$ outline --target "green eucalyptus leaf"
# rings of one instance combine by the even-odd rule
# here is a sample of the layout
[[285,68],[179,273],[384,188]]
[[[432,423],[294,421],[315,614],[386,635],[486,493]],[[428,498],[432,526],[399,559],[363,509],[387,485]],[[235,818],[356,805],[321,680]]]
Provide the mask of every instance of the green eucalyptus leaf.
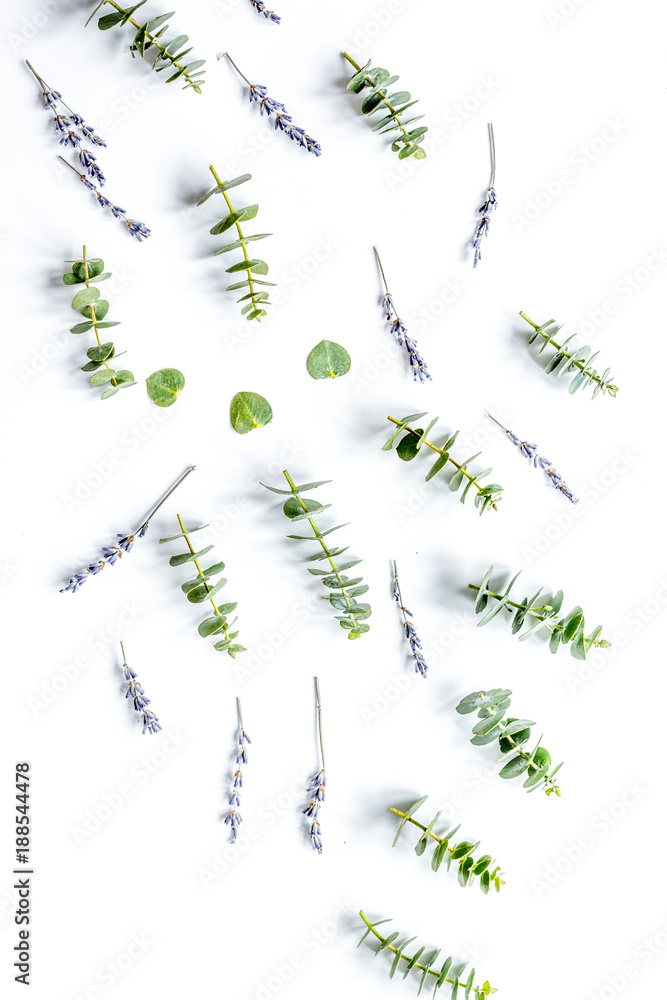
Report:
[[230,421],[233,428],[238,434],[245,434],[252,430],[266,425],[271,422],[273,415],[271,407],[267,400],[258,393],[247,391],[237,392],[230,403]]
[[155,372],[146,379],[146,384],[148,395],[155,404],[164,408],[172,405],[177,399],[185,385],[185,378],[179,370],[172,368],[165,368]]
[[342,346],[334,342],[323,340],[312,349],[308,356],[307,363],[307,370],[313,379],[323,379],[340,377],[350,371],[351,363],[350,355]]

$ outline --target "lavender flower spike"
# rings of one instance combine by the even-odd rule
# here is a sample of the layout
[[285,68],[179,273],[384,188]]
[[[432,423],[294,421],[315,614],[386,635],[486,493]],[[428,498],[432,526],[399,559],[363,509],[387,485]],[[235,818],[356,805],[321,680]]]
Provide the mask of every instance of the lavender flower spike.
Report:
[[385,313],[385,318],[391,325],[390,331],[397,339],[399,346],[405,346],[413,374],[414,381],[422,382],[433,379],[428,371],[426,363],[417,348],[417,342],[409,336],[405,325],[398,315],[389,289],[381,260],[377,249],[374,245],[373,249],[381,274],[385,290],[385,294],[380,303]]
[[239,809],[241,803],[240,790],[243,786],[243,780],[241,766],[248,763],[248,758],[246,744],[250,744],[251,740],[244,729],[240,698],[237,697],[238,735],[238,748],[235,760],[236,767],[233,777],[231,794],[229,800],[229,809],[224,819],[225,824],[230,826],[230,842],[235,844],[238,834],[238,828],[242,822],[242,818]]
[[398,604],[403,616],[403,629],[411,650],[415,665],[415,672],[420,674],[424,679],[427,675],[428,667],[422,651],[422,645],[414,625],[408,618],[413,618],[412,613],[404,606],[399,583],[396,561],[393,562],[394,576],[392,594],[393,598]]
[[532,462],[533,466],[544,471],[549,478],[552,486],[560,492],[573,504],[578,504],[578,499],[572,492],[550,461],[538,454],[537,445],[525,441],[521,441],[518,436],[504,426],[486,410],[488,417],[505,431],[512,443],[519,448],[522,455]]
[[[97,198],[100,207],[109,209],[114,217],[124,222],[130,234],[141,242],[151,234],[151,230],[142,223],[128,218],[125,210],[115,205],[101,193],[94,183],[88,179],[85,173],[81,173],[71,164],[60,155],[61,160],[77,174],[86,187],[92,191]],[[101,180],[103,176],[99,168],[95,167],[94,174],[101,184],[105,182]]]
[[223,53],[236,71],[249,86],[249,102],[259,104],[261,116],[275,117],[274,128],[284,133],[292,140],[319,158],[322,152],[320,144],[301,128],[293,124],[292,116],[287,113],[285,105],[268,96],[268,92],[265,86],[251,83],[234,62],[227,52]]
[[281,17],[274,12],[267,9],[266,4],[261,0],[249,0],[254,8],[267,19],[276,24],[281,23]]
[[313,849],[321,855],[323,848],[321,828],[319,817],[320,808],[325,799],[326,774],[322,727],[321,704],[320,695],[319,678],[315,677],[317,722],[321,762],[321,768],[310,780],[306,790],[310,800],[303,812],[309,819],[309,836]]
[[493,126],[490,122],[488,126],[491,155],[491,175],[486,200],[478,211],[481,217],[477,227],[473,242],[474,252],[474,267],[476,267],[481,259],[481,244],[483,237],[488,236],[492,211],[497,207],[497,198],[494,186],[495,182],[496,161],[495,152],[495,143]]
[[113,566],[123,555],[130,552],[136,539],[144,538],[150,521],[157,511],[196,466],[191,466],[164,495],[153,508],[139,527],[129,534],[118,533],[116,544],[103,546],[99,559],[89,564],[83,569],[72,576],[65,587],[60,589],[60,593],[67,592],[76,593],[89,578],[98,574],[107,565]]
[[155,734],[162,729],[157,716],[148,706],[151,702],[141,685],[137,680],[137,674],[127,663],[123,642],[121,640],[120,644],[123,657],[123,665],[124,677],[128,684],[125,699],[132,699],[134,710],[142,715],[142,735],[146,733]]
[[[62,136],[59,140],[60,144],[76,147],[80,145],[83,136],[95,145],[106,146],[106,142],[97,135],[93,127],[86,124],[85,119],[71,110],[62,98],[61,93],[49,87],[26,58],[26,64],[42,87],[44,108],[53,113],[55,129]],[[58,114],[58,104],[64,107],[69,114]],[[75,128],[80,129],[82,136],[77,135]]]

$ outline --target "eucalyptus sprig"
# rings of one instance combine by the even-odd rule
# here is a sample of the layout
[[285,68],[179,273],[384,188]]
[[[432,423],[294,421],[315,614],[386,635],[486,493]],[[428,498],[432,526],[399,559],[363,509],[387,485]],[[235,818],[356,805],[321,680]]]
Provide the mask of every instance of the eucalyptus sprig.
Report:
[[432,856],[431,865],[433,871],[437,871],[446,859],[448,872],[453,861],[458,861],[458,883],[463,887],[473,884],[475,877],[479,877],[479,886],[486,895],[492,885],[499,893],[501,884],[506,884],[501,877],[502,873],[499,866],[492,867],[493,861],[491,855],[484,855],[475,861],[473,853],[479,845],[479,841],[475,843],[464,841],[452,844],[452,838],[459,829],[459,825],[443,836],[436,835],[433,830],[441,814],[440,810],[427,827],[414,818],[414,814],[426,801],[429,796],[422,796],[404,812],[391,806],[390,811],[402,820],[392,845],[396,845],[407,822],[423,831],[415,847],[415,853],[419,856],[424,855],[432,839],[437,845]]
[[404,431],[406,432],[397,445],[396,452],[403,461],[412,461],[424,444],[439,455],[424,480],[428,481],[441,471],[449,463],[456,469],[449,482],[449,489],[455,492],[466,482],[459,502],[464,503],[470,490],[474,491],[474,503],[482,515],[488,509],[496,510],[503,487],[494,483],[483,486],[480,480],[491,473],[493,469],[489,468],[473,475],[467,469],[468,465],[482,453],[478,453],[460,463],[450,456],[450,450],[455,441],[459,431],[450,436],[444,444],[439,446],[428,440],[428,434],[440,418],[434,418],[425,429],[409,427],[410,423],[427,415],[425,412],[406,416],[400,420],[390,416],[386,418],[398,427],[382,447],[382,451],[391,451],[395,439]]
[[111,278],[111,273],[104,271],[104,261],[99,258],[87,258],[87,246],[83,245],[82,259],[75,261],[67,261],[73,265],[71,271],[63,274],[63,282],[67,285],[85,284],[85,287],[77,292],[72,302],[72,309],[79,311],[87,319],[69,329],[72,334],[83,334],[93,330],[97,344],[87,350],[88,362],[80,369],[87,373],[92,373],[88,379],[93,387],[107,386],[99,398],[106,399],[116,394],[119,390],[136,384],[133,374],[126,369],[116,370],[110,366],[109,362],[116,354],[115,346],[111,341],[103,342],[100,336],[100,330],[119,325],[118,321],[105,320],[109,307],[108,301],[100,298],[100,291],[92,285]]
[[213,167],[209,166],[217,186],[209,191],[197,202],[198,206],[204,204],[211,196],[222,193],[229,213],[209,231],[213,235],[218,235],[235,226],[238,239],[214,251],[214,256],[238,249],[243,250],[243,260],[227,268],[226,273],[247,272],[246,279],[227,286],[226,290],[249,289],[237,302],[246,302],[241,311],[249,321],[255,319],[259,321],[267,314],[265,306],[270,305],[268,292],[256,289],[256,285],[273,286],[276,284],[257,278],[256,274],[267,275],[269,268],[265,261],[249,257],[247,244],[269,237],[272,233],[264,233],[245,236],[239,223],[255,218],[259,206],[255,204],[235,210],[226,191],[250,180],[251,174],[244,174],[223,182]]
[[105,30],[128,23],[136,29],[136,33],[129,47],[133,57],[138,52],[142,58],[148,50],[155,49],[155,55],[152,68],[159,72],[165,69],[174,70],[167,83],[179,79],[186,82],[183,89],[191,88],[197,93],[201,93],[201,87],[205,81],[201,79],[205,71],[200,68],[205,64],[204,58],[187,63],[181,61],[193,48],[182,49],[188,41],[188,35],[179,35],[164,45],[160,40],[168,29],[168,22],[175,12],[170,12],[154,18],[142,24],[133,18],[132,14],[148,0],[143,0],[125,9],[113,0],[102,0],[88,18],[86,26],[105,3],[114,8],[114,12],[101,16],[98,21],[98,29]]
[[366,96],[361,106],[361,113],[370,116],[379,111],[384,111],[383,116],[373,124],[373,131],[380,131],[380,134],[396,131],[400,133],[393,141],[391,147],[401,160],[413,155],[416,159],[423,159],[427,153],[420,144],[427,130],[427,126],[422,126],[408,130],[407,126],[425,117],[420,115],[407,119],[403,117],[406,111],[416,103],[408,91],[398,91],[388,95],[388,90],[400,77],[391,75],[386,69],[377,67],[371,69],[371,59],[362,68],[347,52],[343,52],[343,57],[354,67],[355,73],[347,84],[347,89],[358,94],[368,87],[370,91]]
[[615,397],[618,389],[610,379],[611,369],[607,368],[601,375],[592,367],[592,363],[599,353],[599,350],[591,354],[591,347],[587,345],[572,349],[567,347],[577,334],[573,334],[559,344],[554,338],[562,326],[555,326],[555,321],[551,319],[541,325],[537,325],[523,311],[518,314],[534,329],[527,340],[530,345],[541,336],[542,340],[538,354],[539,355],[549,346],[555,349],[545,368],[546,374],[553,373],[559,378],[565,374],[575,374],[569,386],[569,393],[573,394],[582,386],[587,388],[594,383],[593,399],[600,393]]
[[493,569],[491,565],[485,575],[480,586],[469,584],[468,588],[478,592],[474,611],[479,614],[486,609],[490,598],[497,601],[477,624],[483,627],[504,609],[512,616],[512,634],[520,631],[527,619],[531,621],[530,627],[518,637],[521,642],[544,627],[550,634],[549,648],[552,653],[556,653],[559,647],[572,643],[570,651],[574,658],[584,660],[591,647],[607,648],[611,645],[609,641],[599,638],[603,626],[598,626],[586,637],[584,614],[580,606],[574,607],[566,616],[559,618],[563,602],[563,591],[559,590],[549,602],[541,605],[536,604],[544,588],[539,589],[531,598],[526,597],[520,602],[510,601],[509,595],[520,573],[514,575],[503,595],[489,589],[489,582]]
[[237,603],[233,602],[219,605],[215,599],[218,593],[227,583],[226,578],[221,578],[212,586],[208,581],[217,576],[226,568],[224,562],[220,561],[202,570],[200,559],[214,548],[210,544],[197,552],[190,540],[190,535],[207,527],[206,525],[186,529],[179,513],[177,517],[181,530],[178,534],[160,539],[160,544],[167,543],[183,537],[188,551],[171,557],[168,564],[175,567],[193,562],[198,576],[180,586],[190,603],[199,604],[209,601],[213,607],[214,615],[203,620],[198,627],[199,634],[203,637],[223,635],[214,645],[215,650],[226,652],[233,658],[240,652],[245,651],[245,647],[232,642],[240,633],[230,631],[237,619],[228,622],[227,615],[235,610]]
[[391,922],[390,918],[377,921],[370,921],[362,909],[359,914],[367,928],[359,943],[358,948],[371,933],[381,943],[375,953],[377,955],[386,950],[394,956],[389,972],[390,978],[394,976],[402,961],[406,963],[402,971],[404,980],[413,969],[421,974],[418,996],[430,975],[435,992],[446,985],[450,988],[452,1000],[457,1000],[460,990],[467,999],[471,994],[476,998],[482,998],[498,991],[487,980],[481,986],[475,985],[475,968],[471,970],[465,982],[462,977],[468,963],[458,964],[456,973],[452,972],[455,966],[453,957],[447,957],[437,971],[434,967],[441,953],[439,948],[427,953],[425,946],[421,946],[411,956],[403,950],[416,938],[412,937],[399,943],[400,933],[395,931],[385,937],[376,929],[381,923]]
[[510,706],[511,689],[492,689],[488,691],[473,692],[461,700],[455,710],[460,714],[470,714],[476,710],[481,721],[472,728],[474,735],[470,742],[476,746],[488,745],[498,739],[503,765],[498,775],[505,779],[511,779],[529,772],[522,785],[530,791],[541,788],[548,796],[554,792],[559,798],[562,793],[553,778],[563,765],[561,764],[550,770],[552,761],[550,753],[541,745],[541,736],[533,751],[528,753],[521,748],[531,737],[531,727],[536,724],[529,720],[509,717],[502,721]]
[[260,484],[274,493],[289,497],[283,505],[283,513],[293,522],[307,520],[314,534],[308,536],[290,535],[286,537],[298,540],[318,541],[321,551],[309,557],[307,561],[328,561],[329,569],[309,568],[310,574],[321,577],[322,584],[332,592],[322,599],[329,601],[333,609],[344,613],[335,616],[343,629],[347,630],[349,639],[357,639],[371,628],[365,621],[372,614],[370,604],[357,602],[357,598],[368,591],[368,585],[364,584],[362,577],[350,578],[344,575],[345,571],[359,564],[362,560],[355,560],[338,563],[337,559],[348,547],[329,547],[324,538],[347,524],[341,524],[321,532],[314,519],[332,505],[301,497],[301,493],[314,489],[331,481],[313,482],[297,486],[287,471],[283,471],[290,489],[286,490]]

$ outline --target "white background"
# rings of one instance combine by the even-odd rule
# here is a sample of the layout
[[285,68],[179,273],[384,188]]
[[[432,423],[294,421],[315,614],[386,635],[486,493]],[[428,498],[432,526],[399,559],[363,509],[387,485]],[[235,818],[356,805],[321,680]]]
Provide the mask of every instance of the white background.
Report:
[[[282,25],[266,23],[245,0],[182,3],[172,23],[209,62],[203,96],[166,84],[126,50],[132,34],[83,26],[92,4],[29,0],[4,15],[5,120],[3,441],[3,754],[0,890],[2,981],[13,978],[12,787],[14,759],[33,762],[35,997],[198,995],[259,999],[337,994],[416,996],[417,981],[387,980],[388,960],[356,947],[360,909],[458,957],[473,955],[478,970],[512,1000],[662,995],[667,941],[662,852],[665,679],[659,645],[667,588],[663,555],[664,169],[664,15],[659,5],[593,1],[558,2],[477,3],[281,0]],[[279,505],[257,482],[279,483],[284,466],[300,481],[333,479],[322,491],[371,588],[371,632],[349,643],[323,601]],[[521,592],[560,587],[615,644],[582,666],[565,650],[552,657],[540,637],[520,644],[500,618],[478,631],[467,582],[478,582],[491,561],[499,580],[522,568]],[[506,686],[562,767],[560,801],[480,773],[495,755],[468,742],[473,718],[455,715],[457,700],[477,687]],[[209,162],[224,176],[253,173],[241,196],[261,205],[250,231],[274,233],[261,247],[282,296],[260,327],[241,321],[210,231],[221,206],[193,204],[210,185]],[[425,456],[408,466],[379,450],[389,430],[385,417],[429,409],[488,461],[506,491],[499,512],[480,519],[438,480],[424,491]],[[186,603],[160,537],[174,532],[177,510],[190,522],[209,521],[248,652],[234,662],[197,635],[198,609]],[[66,333],[75,320],[61,275],[85,242],[115,276],[108,292],[116,342],[140,385],[102,404],[80,370],[89,341]],[[508,884],[488,898],[413,855],[410,831],[392,853],[392,805],[403,805],[429,793],[422,820],[442,808],[503,865]],[[147,244],[137,245],[56,160],[58,146],[24,57],[109,139],[100,154],[109,196],[154,230]],[[400,75],[432,130],[427,160],[402,167],[346,90],[342,49]],[[570,395],[528,348],[519,309],[584,330],[621,387],[617,399]],[[57,590],[106,543],[137,524],[165,488],[193,462],[197,468],[128,557],[73,596]],[[225,49],[323,145],[319,160],[270,131],[219,51]],[[372,244],[379,244],[395,299],[432,370],[433,383],[415,386],[382,318]],[[312,677],[321,676],[328,772],[322,856],[307,842],[303,783],[317,765]],[[238,694],[253,743],[245,777],[241,850],[228,852],[225,814]],[[582,498],[576,512],[483,416],[486,407],[541,448]],[[396,557],[431,669],[427,681],[414,677],[390,592],[389,559]],[[116,638],[121,628],[128,652],[165,729],[144,738],[123,692]],[[480,267],[473,272],[470,242],[488,178],[487,121],[496,129],[498,203]],[[228,401],[242,388],[266,394],[274,408],[273,424],[242,438],[229,428]],[[312,381],[305,370],[306,353],[323,337],[344,343],[353,357],[352,373],[334,382]],[[147,399],[142,379],[164,365],[182,369],[187,385],[175,407],[161,412]],[[130,793],[111,817],[105,803],[123,784]],[[134,934],[151,944],[126,958]]]

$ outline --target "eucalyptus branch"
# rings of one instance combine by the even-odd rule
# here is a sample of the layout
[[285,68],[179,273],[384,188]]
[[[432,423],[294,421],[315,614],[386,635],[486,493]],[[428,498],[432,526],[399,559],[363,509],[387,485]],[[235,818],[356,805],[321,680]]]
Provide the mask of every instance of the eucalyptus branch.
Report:
[[599,638],[603,626],[597,626],[589,636],[585,635],[585,618],[581,607],[576,606],[564,617],[558,618],[563,602],[563,591],[559,590],[548,603],[538,606],[537,602],[542,592],[542,587],[530,598],[526,597],[519,603],[510,600],[509,595],[520,573],[516,574],[507,587],[503,595],[490,590],[488,585],[493,569],[491,565],[485,575],[480,586],[469,584],[468,588],[478,592],[474,611],[479,614],[486,609],[490,598],[497,601],[477,624],[484,627],[504,608],[511,616],[513,608],[512,634],[518,633],[528,618],[534,622],[519,638],[521,642],[544,627],[550,634],[549,648],[552,653],[556,653],[560,645],[564,646],[571,642],[571,656],[584,661],[591,647],[608,648],[611,644],[605,639]]
[[[169,28],[168,22],[175,12],[164,14],[142,24],[135,20],[131,15],[147,1],[145,0],[125,9],[113,0],[102,0],[95,9],[86,23],[106,4],[114,8],[114,12],[102,16],[98,21],[98,29],[105,30],[129,23],[137,30],[134,38],[129,47],[133,57],[137,51],[143,58],[147,50],[154,48],[156,53],[152,68],[159,72],[168,67],[176,71],[167,79],[168,83],[180,78],[186,81],[183,89],[191,88],[197,93],[201,93],[201,87],[205,81],[201,79],[205,71],[200,69],[206,62],[202,58],[185,64],[181,61],[193,48],[181,49],[188,40],[188,35],[179,35],[165,45],[159,40]],[[157,66],[160,60],[164,65]]]
[[401,822],[392,846],[396,845],[406,823],[410,823],[419,829],[422,833],[415,847],[415,853],[419,856],[423,855],[432,840],[437,844],[432,857],[431,864],[433,871],[437,871],[446,859],[448,872],[452,861],[458,861],[458,883],[463,887],[473,884],[475,877],[479,877],[479,886],[486,895],[492,885],[498,893],[504,881],[501,877],[502,873],[499,866],[492,867],[493,861],[491,855],[484,855],[475,861],[473,853],[479,845],[479,841],[475,843],[464,841],[452,844],[452,837],[458,831],[459,825],[443,836],[434,833],[434,827],[441,814],[440,810],[429,824],[425,826],[414,818],[414,814],[429,797],[424,795],[404,811],[391,807],[390,812],[399,817]]
[[408,91],[399,91],[389,95],[388,90],[400,77],[390,75],[385,68],[370,68],[370,60],[362,67],[345,51],[342,56],[354,67],[355,73],[347,84],[347,89],[358,94],[368,86],[371,90],[362,103],[361,112],[369,117],[379,110],[385,111],[383,117],[374,124],[372,130],[383,134],[394,131],[401,132],[392,143],[391,150],[398,152],[399,160],[413,155],[417,160],[426,157],[426,152],[420,144],[428,130],[426,125],[408,130],[406,126],[422,119],[423,114],[407,119],[403,118],[404,112],[418,102],[410,100],[411,96]]
[[205,194],[196,204],[200,206],[215,194],[222,194],[229,213],[209,231],[213,235],[219,235],[234,226],[239,238],[213,252],[217,255],[238,249],[243,250],[243,260],[227,268],[226,273],[246,272],[246,278],[227,287],[226,291],[248,288],[247,292],[237,302],[246,302],[241,311],[248,320],[259,320],[267,314],[265,306],[270,305],[268,292],[256,289],[256,285],[271,286],[276,284],[256,277],[257,274],[266,275],[269,269],[267,264],[263,260],[249,257],[247,243],[264,239],[273,234],[267,233],[244,236],[240,223],[254,218],[258,211],[258,205],[254,204],[235,211],[226,191],[251,179],[251,174],[244,174],[223,182],[212,165],[210,169],[217,186]]
[[386,919],[378,921],[370,921],[362,910],[359,914],[367,928],[360,941],[358,948],[371,933],[380,943],[376,955],[386,950],[394,956],[389,972],[390,978],[394,976],[402,960],[406,963],[403,972],[403,980],[414,970],[420,972],[421,976],[418,995],[429,977],[435,978],[434,993],[445,985],[451,988],[451,999],[456,1000],[460,988],[467,999],[472,994],[477,998],[482,998],[498,991],[491,987],[488,980],[480,986],[475,985],[475,968],[471,970],[466,982],[462,978],[467,962],[458,966],[457,972],[453,974],[454,960],[450,955],[436,972],[434,966],[441,952],[439,948],[427,953],[424,946],[419,947],[417,951],[410,956],[403,950],[416,938],[412,937],[399,943],[400,934],[397,930],[385,937],[376,929],[381,923],[391,922]]
[[197,572],[197,577],[182,584],[181,588],[190,602],[196,604],[210,602],[214,615],[203,620],[198,627],[199,634],[203,637],[222,634],[224,637],[214,644],[215,650],[227,652],[233,659],[238,652],[245,651],[245,647],[232,643],[239,633],[230,631],[236,620],[229,622],[226,616],[237,608],[236,602],[218,605],[214,598],[227,582],[226,578],[220,578],[213,586],[208,582],[224,570],[225,564],[221,561],[202,570],[200,559],[215,547],[211,544],[196,552],[189,535],[208,527],[205,525],[186,529],[179,513],[177,517],[181,530],[178,534],[160,539],[160,545],[183,537],[188,551],[170,557],[169,565],[175,567],[192,562]]
[[332,592],[323,600],[328,600],[333,608],[344,613],[335,616],[342,628],[348,631],[348,639],[357,639],[371,627],[364,622],[371,614],[370,604],[358,602],[356,598],[367,592],[369,588],[362,581],[362,577],[350,579],[343,572],[361,563],[359,559],[338,564],[336,560],[348,547],[329,548],[324,539],[327,535],[347,525],[339,525],[321,532],[315,521],[317,516],[332,505],[302,498],[301,494],[331,481],[314,482],[296,486],[288,472],[283,471],[290,489],[284,490],[261,484],[274,493],[290,497],[283,505],[283,513],[293,522],[307,520],[314,534],[308,536],[290,535],[286,537],[298,540],[318,541],[321,551],[309,557],[309,561],[329,561],[329,569],[308,568],[311,574],[322,578],[321,583]]
[[533,328],[533,333],[529,336],[528,343],[532,344],[539,336],[543,339],[537,355],[541,355],[548,345],[555,349],[545,368],[546,374],[553,373],[559,378],[563,375],[575,373],[569,387],[570,394],[574,394],[580,387],[595,384],[592,399],[600,393],[615,397],[618,389],[610,380],[611,369],[607,368],[601,375],[591,366],[599,351],[591,354],[591,347],[587,345],[568,350],[568,346],[577,334],[573,334],[559,344],[554,338],[562,326],[549,330],[556,322],[552,319],[538,327],[523,311],[518,314]]
[[472,728],[474,735],[470,742],[476,746],[483,746],[498,740],[503,762],[507,761],[499,772],[501,778],[510,779],[529,773],[522,786],[532,791],[540,786],[548,796],[554,792],[560,798],[561,792],[553,777],[563,765],[558,765],[550,771],[552,761],[550,753],[541,745],[541,737],[532,752],[526,753],[521,746],[531,738],[531,727],[536,724],[529,720],[509,717],[502,721],[509,707],[511,691],[507,689],[492,689],[488,691],[474,692],[463,698],[455,710],[460,714],[470,714],[476,710],[481,721]]
[[465,503],[468,493],[473,489],[475,505],[482,515],[488,508],[496,510],[503,488],[497,484],[482,485],[480,480],[491,473],[492,469],[488,468],[474,475],[468,472],[467,466],[482,453],[478,453],[460,463],[451,457],[450,450],[459,432],[455,431],[441,447],[428,440],[428,434],[439,418],[434,418],[425,429],[409,427],[410,423],[423,417],[427,413],[420,413],[407,416],[399,420],[390,416],[386,418],[398,427],[382,447],[382,451],[391,451],[395,439],[404,431],[406,432],[399,442],[395,452],[404,461],[413,461],[423,445],[438,453],[438,458],[426,476],[424,481],[428,481],[441,471],[448,463],[454,466],[455,470],[448,484],[450,489],[455,492],[467,481],[460,498],[460,503]]
[[196,467],[192,466],[183,473],[172,487],[161,497],[138,527],[128,534],[118,534],[116,544],[103,546],[101,557],[88,565],[70,578],[66,587],[61,588],[60,592],[69,592],[76,593],[85,582],[92,576],[96,576],[108,565],[112,566],[126,553],[130,552],[136,540],[144,537],[147,531],[152,518],[172,494]]
[[63,275],[63,282],[67,285],[84,284],[85,288],[78,291],[72,302],[72,309],[78,310],[87,320],[70,328],[72,334],[82,334],[90,331],[94,332],[97,344],[87,350],[88,362],[80,369],[86,373],[91,372],[89,383],[95,387],[107,385],[101,395],[101,399],[109,398],[117,393],[119,389],[136,384],[133,374],[126,369],[115,370],[108,363],[115,355],[115,345],[111,342],[102,342],[99,331],[120,324],[116,321],[105,320],[109,307],[108,301],[100,298],[100,291],[91,284],[103,281],[111,277],[111,272],[104,272],[104,261],[99,258],[88,258],[85,244],[79,261],[67,261],[73,265],[71,271]]

